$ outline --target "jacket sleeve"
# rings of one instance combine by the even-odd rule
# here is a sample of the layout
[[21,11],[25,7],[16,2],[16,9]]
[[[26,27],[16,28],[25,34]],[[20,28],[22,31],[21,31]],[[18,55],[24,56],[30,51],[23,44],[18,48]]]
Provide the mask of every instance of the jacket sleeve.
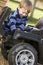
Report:
[[16,20],[12,18],[11,20],[10,18],[10,30],[12,31],[16,29]]
[[19,25],[19,28],[22,30],[26,29],[25,28],[25,23],[21,23],[21,25]]
[[10,28],[11,31],[16,30],[16,16],[14,15],[10,15],[9,19],[9,23],[7,24],[11,27]]
[[22,28],[20,29],[24,31],[26,26],[26,22],[28,19],[28,17],[26,17],[22,22],[20,26],[18,27]]

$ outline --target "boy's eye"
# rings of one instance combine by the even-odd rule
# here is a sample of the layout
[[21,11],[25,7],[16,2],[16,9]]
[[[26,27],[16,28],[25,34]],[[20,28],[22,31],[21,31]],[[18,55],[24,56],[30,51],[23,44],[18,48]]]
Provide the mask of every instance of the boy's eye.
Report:
[[31,12],[27,10],[27,14]]
[[28,10],[25,8],[22,9],[26,12],[28,13],[26,14],[30,13],[30,10]]

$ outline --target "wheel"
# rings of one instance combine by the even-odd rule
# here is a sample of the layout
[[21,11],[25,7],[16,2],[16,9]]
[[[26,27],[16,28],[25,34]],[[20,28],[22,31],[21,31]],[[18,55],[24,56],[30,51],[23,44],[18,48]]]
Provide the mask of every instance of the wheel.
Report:
[[8,56],[9,65],[37,65],[37,53],[35,49],[29,44],[25,43],[18,43],[20,44],[16,44],[15,46],[12,46],[14,47],[10,49]]

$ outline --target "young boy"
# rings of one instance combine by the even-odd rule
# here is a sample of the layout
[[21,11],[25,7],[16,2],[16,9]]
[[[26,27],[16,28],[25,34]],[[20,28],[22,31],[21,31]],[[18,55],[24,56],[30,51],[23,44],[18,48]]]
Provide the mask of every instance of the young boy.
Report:
[[28,12],[29,14],[32,8],[32,3],[28,0],[21,0],[21,2],[20,2],[18,7],[13,13],[12,12],[8,18],[8,20],[3,23],[3,28],[6,34],[11,34],[9,33],[13,34],[14,33],[16,29],[24,31],[26,23],[26,22],[28,19]]

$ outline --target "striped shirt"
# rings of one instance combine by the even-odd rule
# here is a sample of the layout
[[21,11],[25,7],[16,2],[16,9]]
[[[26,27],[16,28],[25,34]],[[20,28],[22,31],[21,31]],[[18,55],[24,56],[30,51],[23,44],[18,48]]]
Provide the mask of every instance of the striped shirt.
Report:
[[19,29],[24,30],[25,29],[26,21],[28,20],[28,16],[21,17],[19,13],[18,7],[15,11],[10,14],[7,20],[3,22],[3,28],[5,31],[6,32],[12,31],[17,29],[15,28],[21,28]]

